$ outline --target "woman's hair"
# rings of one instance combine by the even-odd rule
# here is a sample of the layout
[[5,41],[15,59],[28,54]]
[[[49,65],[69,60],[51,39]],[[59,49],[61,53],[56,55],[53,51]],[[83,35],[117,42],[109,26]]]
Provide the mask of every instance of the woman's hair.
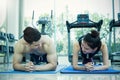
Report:
[[28,28],[25,28],[24,32],[23,30],[24,35],[23,36],[26,42],[29,42],[27,43],[31,44],[35,41],[37,41],[41,38],[41,34],[37,29],[30,27],[26,27]]
[[100,46],[101,45],[101,41],[99,36],[99,32],[95,30],[91,30],[91,33],[88,33],[85,35],[83,40],[86,42],[89,47],[93,49]]

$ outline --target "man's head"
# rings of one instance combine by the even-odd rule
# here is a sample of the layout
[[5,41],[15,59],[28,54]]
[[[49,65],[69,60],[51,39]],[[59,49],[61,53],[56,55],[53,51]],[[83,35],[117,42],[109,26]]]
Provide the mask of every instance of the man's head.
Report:
[[23,34],[24,39],[27,43],[32,44],[32,43],[37,41],[41,38],[41,34],[37,29],[30,27],[26,27],[28,28],[25,28],[24,32],[23,30],[24,36]]

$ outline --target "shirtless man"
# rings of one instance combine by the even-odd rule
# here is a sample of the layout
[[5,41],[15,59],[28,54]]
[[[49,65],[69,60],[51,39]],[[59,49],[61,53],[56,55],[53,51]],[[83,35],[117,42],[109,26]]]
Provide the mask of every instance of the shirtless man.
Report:
[[[57,58],[56,49],[54,44],[52,40],[49,36],[45,35],[41,35],[41,33],[36,29],[31,27],[27,27],[23,32],[24,32],[23,38],[22,38],[19,40],[18,41],[15,45],[14,50],[13,62],[13,66],[14,70],[30,71],[38,71],[51,70],[55,70],[57,66]],[[31,59],[27,62],[24,64],[22,63],[24,56],[25,55],[27,54],[30,54],[31,58],[33,59]],[[47,63],[43,65],[35,65],[39,63],[39,62],[43,62],[42,61]],[[29,53],[33,53],[31,54]],[[42,57],[43,56],[45,57]]]

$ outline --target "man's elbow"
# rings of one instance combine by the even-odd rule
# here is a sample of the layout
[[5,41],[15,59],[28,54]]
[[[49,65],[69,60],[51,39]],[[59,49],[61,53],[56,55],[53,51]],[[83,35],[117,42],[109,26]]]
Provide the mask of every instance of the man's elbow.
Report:
[[51,70],[56,70],[57,66],[57,63],[55,64],[56,63],[52,64]]
[[14,64],[13,65],[13,69],[16,70],[17,70],[17,66]]
[[22,66],[18,64],[13,64],[13,69],[16,70],[24,70],[24,66]]

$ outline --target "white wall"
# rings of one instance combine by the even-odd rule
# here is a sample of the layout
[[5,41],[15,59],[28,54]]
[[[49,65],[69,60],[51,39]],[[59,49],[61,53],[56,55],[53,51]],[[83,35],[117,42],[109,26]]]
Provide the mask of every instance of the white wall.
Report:
[[5,20],[6,16],[6,1],[4,0],[5,1],[0,0],[0,2],[3,2],[1,3],[0,4],[0,28],[2,26]]
[[7,13],[6,17],[7,16],[6,20],[7,24],[6,23],[7,28],[7,30],[6,28],[7,33],[11,33],[15,35],[16,38],[18,38],[18,34],[19,24],[18,26],[19,18],[19,0],[7,0],[7,9],[6,13],[7,11],[6,15]]

